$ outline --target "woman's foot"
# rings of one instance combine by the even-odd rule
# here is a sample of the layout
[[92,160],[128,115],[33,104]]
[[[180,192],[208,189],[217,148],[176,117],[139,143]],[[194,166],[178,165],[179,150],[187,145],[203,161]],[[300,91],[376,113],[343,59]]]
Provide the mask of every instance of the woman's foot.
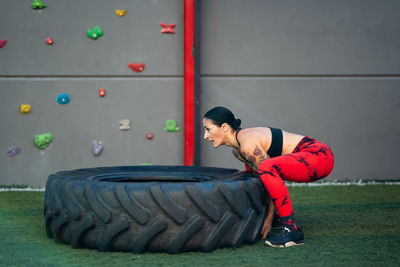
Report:
[[280,229],[284,226],[283,225],[280,220],[280,218],[278,214],[275,214],[273,218],[272,224],[271,225],[271,229]]
[[292,214],[279,218],[279,223],[282,225],[283,229],[281,233],[273,237],[266,239],[265,244],[272,247],[288,247],[296,245],[304,245],[304,235],[302,229],[296,225],[296,221],[293,212]]
[[284,226],[282,232],[279,234],[270,238],[265,239],[265,244],[272,247],[288,247],[296,245],[303,245],[304,243],[304,235],[302,229],[298,226],[297,229],[289,229],[288,227]]

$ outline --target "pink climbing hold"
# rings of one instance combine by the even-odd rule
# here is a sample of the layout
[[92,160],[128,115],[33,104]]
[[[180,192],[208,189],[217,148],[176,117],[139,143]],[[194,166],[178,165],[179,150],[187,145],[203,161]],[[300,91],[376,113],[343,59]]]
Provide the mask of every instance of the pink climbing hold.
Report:
[[174,27],[175,29],[176,24],[170,24],[160,23],[160,25],[162,28],[161,33],[166,33],[175,34]]
[[0,48],[2,48],[7,44],[7,40],[0,40]]
[[145,64],[143,63],[138,64],[134,63],[128,63],[128,65],[133,71],[138,72],[142,72],[144,70],[145,66]]

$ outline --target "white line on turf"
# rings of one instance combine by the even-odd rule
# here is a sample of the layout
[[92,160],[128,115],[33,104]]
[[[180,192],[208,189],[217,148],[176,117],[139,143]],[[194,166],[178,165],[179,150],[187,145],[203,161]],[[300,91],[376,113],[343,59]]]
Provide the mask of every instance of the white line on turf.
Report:
[[[312,187],[333,186],[348,186],[353,185],[357,186],[378,185],[400,185],[400,181],[399,180],[391,181],[365,181],[360,180],[356,181],[330,181],[324,182],[306,183],[302,183],[286,182],[287,187]],[[35,188],[28,187],[24,188],[0,188],[0,192],[18,191],[23,192],[44,192],[46,188]]]

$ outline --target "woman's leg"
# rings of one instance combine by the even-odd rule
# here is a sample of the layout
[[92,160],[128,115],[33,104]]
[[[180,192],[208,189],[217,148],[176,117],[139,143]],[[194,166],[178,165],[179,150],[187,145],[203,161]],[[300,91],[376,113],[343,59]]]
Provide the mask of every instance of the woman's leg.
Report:
[[287,216],[293,213],[293,210],[288,191],[284,181],[285,180],[297,182],[312,182],[325,177],[332,171],[334,162],[333,155],[330,149],[325,144],[315,142],[311,145],[309,144],[298,152],[269,159],[261,162],[258,168],[258,173],[263,183],[270,195],[281,218],[282,217]]
[[304,236],[302,230],[297,227],[289,194],[286,186],[284,180],[299,182],[310,182],[318,180],[327,176],[333,170],[334,159],[331,150],[325,145],[313,139],[307,139],[307,142],[303,143],[299,148],[296,148],[296,153],[281,156],[266,160],[260,163],[258,167],[258,172],[261,179],[273,201],[280,218],[280,220],[284,227],[284,229],[281,234],[266,240],[267,245],[275,247],[283,247],[295,245],[299,245],[304,243]]

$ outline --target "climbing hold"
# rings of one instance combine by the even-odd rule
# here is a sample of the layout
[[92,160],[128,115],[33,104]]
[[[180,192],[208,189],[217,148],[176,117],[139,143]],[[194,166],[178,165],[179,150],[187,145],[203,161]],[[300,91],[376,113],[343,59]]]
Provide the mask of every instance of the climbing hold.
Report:
[[0,48],[2,48],[7,44],[7,40],[0,40]]
[[99,95],[100,97],[104,97],[106,92],[105,93],[105,89],[100,89],[99,91]]
[[26,114],[30,113],[31,109],[31,105],[27,104],[21,104],[20,108],[20,112],[24,114]]
[[20,108],[20,112],[24,114],[26,114],[30,113],[31,109],[31,105],[27,104],[21,104]]
[[153,139],[153,134],[151,133],[147,133],[146,136],[147,139],[149,140]]
[[51,38],[47,38],[46,41],[49,45],[52,45],[54,42],[55,41]]
[[166,33],[175,34],[174,27],[175,29],[176,24],[170,24],[160,23],[160,25],[162,28],[161,33]]
[[126,14],[126,10],[122,10],[116,9],[116,15],[121,17],[125,15]]
[[58,103],[61,104],[68,104],[70,102],[70,98],[68,94],[64,93],[60,93],[62,94],[58,95],[57,100]]
[[145,166],[151,166],[154,164],[150,163],[143,163],[140,165]]
[[13,157],[17,155],[21,152],[21,149],[19,147],[15,146],[10,146],[12,147],[8,147],[6,150],[6,153],[8,157]]
[[34,142],[37,147],[41,149],[48,147],[48,145],[52,142],[53,138],[53,134],[51,133],[43,133],[45,134],[40,134],[35,136],[34,138]]
[[170,132],[176,132],[180,130],[179,126],[178,128],[177,126],[177,122],[174,120],[167,120],[166,124],[165,131]]
[[103,148],[102,144],[104,143],[98,140],[94,140],[92,141],[93,145],[93,152],[94,156],[99,156],[101,153],[103,149]]
[[103,31],[102,30],[99,26],[96,26],[92,29],[88,29],[87,33],[88,37],[95,40],[99,37],[103,35]]
[[119,123],[120,123],[120,130],[130,130],[131,128],[130,124],[130,120],[126,119],[121,119]]
[[34,0],[32,4],[32,8],[35,9],[40,9],[45,8],[48,6],[45,4],[40,0]]
[[145,66],[145,64],[143,63],[138,64],[134,63],[128,63],[128,65],[133,71],[138,72],[142,72],[144,70]]

